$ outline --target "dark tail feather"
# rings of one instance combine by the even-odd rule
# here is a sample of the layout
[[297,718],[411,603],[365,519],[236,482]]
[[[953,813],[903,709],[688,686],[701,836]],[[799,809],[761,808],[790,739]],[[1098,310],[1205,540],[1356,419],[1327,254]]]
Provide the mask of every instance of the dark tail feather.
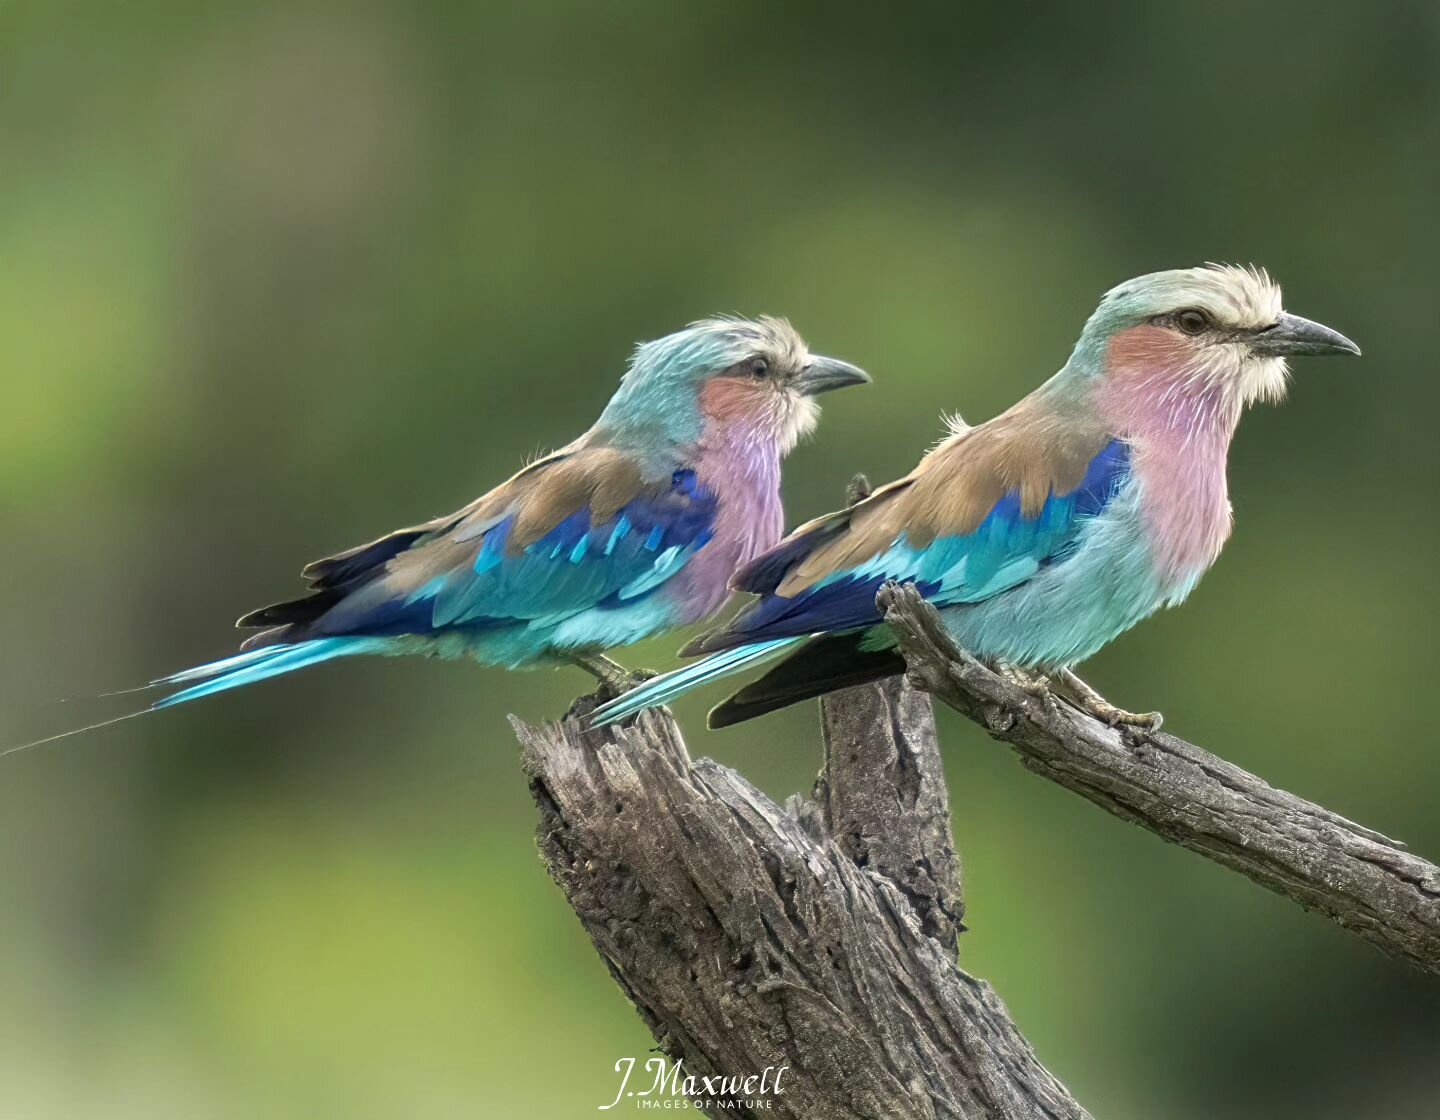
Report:
[[322,588],[303,598],[269,605],[242,616],[236,623],[237,628],[244,629],[299,626],[316,621],[346,596],[345,591],[337,588]]
[[856,633],[823,637],[812,640],[759,678],[713,709],[709,714],[708,725],[713,729],[727,727],[836,690],[872,682],[903,673],[906,667],[903,657],[894,649],[869,651],[860,648],[864,635]]

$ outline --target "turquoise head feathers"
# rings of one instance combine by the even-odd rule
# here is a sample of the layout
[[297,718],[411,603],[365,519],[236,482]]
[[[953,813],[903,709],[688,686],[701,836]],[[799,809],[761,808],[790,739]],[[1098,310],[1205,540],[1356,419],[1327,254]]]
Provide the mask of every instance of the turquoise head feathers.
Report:
[[787,320],[766,316],[755,319],[719,315],[699,321],[666,337],[638,344],[619,388],[596,423],[595,431],[627,447],[642,444],[693,444],[700,440],[708,422],[746,423],[755,439],[774,439],[785,451],[813,428],[819,413],[813,398],[821,392],[870,380],[860,369],[838,360],[811,355],[804,341]]

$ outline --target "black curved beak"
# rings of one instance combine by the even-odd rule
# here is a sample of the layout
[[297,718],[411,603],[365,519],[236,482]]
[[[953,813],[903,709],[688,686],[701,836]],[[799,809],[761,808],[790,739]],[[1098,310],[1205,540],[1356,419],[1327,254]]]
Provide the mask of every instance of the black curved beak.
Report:
[[805,396],[813,396],[851,386],[871,383],[871,377],[860,368],[837,359],[814,356],[808,366],[796,376],[793,385],[796,391]]
[[1357,344],[1338,332],[1319,323],[1283,312],[1276,323],[1257,332],[1250,339],[1250,349],[1257,354],[1275,356],[1347,354],[1360,355],[1361,351]]

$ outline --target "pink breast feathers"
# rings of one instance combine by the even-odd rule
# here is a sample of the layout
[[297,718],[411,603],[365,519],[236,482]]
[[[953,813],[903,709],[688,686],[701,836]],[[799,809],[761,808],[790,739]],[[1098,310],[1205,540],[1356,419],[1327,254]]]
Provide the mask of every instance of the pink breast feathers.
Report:
[[708,615],[728,597],[730,576],[740,567],[775,545],[783,534],[784,518],[780,492],[781,448],[774,418],[764,406],[759,390],[739,381],[724,379],[710,383],[702,395],[702,412],[707,419],[695,462],[699,483],[716,495],[718,504],[712,539],[676,578],[687,580],[687,591]]
[[1108,347],[1105,370],[1097,395],[1097,406],[1106,424],[1133,446],[1133,469],[1140,487],[1142,515],[1160,577],[1169,584],[1188,584],[1215,561],[1232,528],[1226,476],[1228,451],[1242,406],[1233,390],[1232,356],[1213,347],[1203,352],[1195,342],[1161,327],[1143,325],[1116,333]]

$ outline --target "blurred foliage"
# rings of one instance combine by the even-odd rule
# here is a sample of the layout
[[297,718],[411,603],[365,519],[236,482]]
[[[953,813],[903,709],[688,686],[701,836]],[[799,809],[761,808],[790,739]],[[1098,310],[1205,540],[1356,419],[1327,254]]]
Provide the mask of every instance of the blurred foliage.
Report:
[[[1189,605],[1145,625],[1096,659],[1087,675],[1122,704],[1165,709],[1174,729],[1290,788],[1440,856],[1440,756],[1424,702],[1440,663],[1431,590],[1440,527],[1434,429],[1435,202],[1440,181],[1440,11],[1433,3],[904,6],[626,3],[23,3],[0,6],[0,514],[0,742],[18,741],[125,708],[84,698],[226,652],[228,618],[293,590],[299,562],[457,505],[589,424],[635,343],[716,310],[786,313],[817,347],[866,365],[878,384],[828,401],[826,424],[787,471],[792,520],[833,507],[851,471],[892,478],[938,435],[941,409],[990,416],[1058,367],[1099,293],[1130,274],[1213,259],[1261,262],[1285,282],[1289,306],[1361,341],[1363,360],[1299,365],[1290,403],[1246,419],[1231,463],[1238,535]],[[415,661],[344,664],[5,760],[0,801],[0,1115],[25,1118],[581,1116],[610,1098],[613,1062],[651,1044],[534,856],[532,809],[503,715],[554,716],[586,682],[574,672],[515,674]],[[1435,1115],[1440,1008],[1434,987],[1318,919],[1027,774],[972,726],[942,718],[971,913],[962,962],[997,986],[1045,1059],[1100,1118],[1410,1118]],[[780,795],[808,786],[818,763],[813,712],[795,711],[719,736],[701,731],[706,695],[680,706],[693,743]],[[629,651],[635,664],[672,665],[675,637]]]

